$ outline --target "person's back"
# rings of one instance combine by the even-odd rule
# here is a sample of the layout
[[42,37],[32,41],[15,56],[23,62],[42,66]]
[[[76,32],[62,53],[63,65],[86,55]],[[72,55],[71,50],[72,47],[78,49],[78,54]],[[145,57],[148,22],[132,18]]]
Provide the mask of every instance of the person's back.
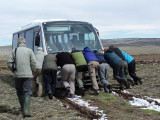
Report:
[[57,70],[57,63],[56,65],[57,60],[56,56],[52,54],[47,54],[44,58],[43,64],[43,68],[42,66],[43,70],[49,69],[53,70]]
[[109,49],[109,51],[108,49],[106,53],[104,53],[104,57],[107,62],[107,64],[108,62],[113,69],[114,66],[115,65],[119,62],[123,60],[117,55],[116,54],[113,50]]
[[50,100],[51,99],[53,98],[53,95],[55,95],[56,84],[57,70],[57,59],[55,55],[51,54],[47,54],[44,58],[42,70],[43,70],[43,77],[45,85],[45,92],[48,96]]
[[126,60],[128,64],[133,60],[135,59],[130,55],[120,49],[122,53],[125,58],[125,60]]
[[70,53],[66,52],[63,52],[59,53],[56,55],[57,59],[57,65],[61,67],[61,68],[66,64],[74,64],[74,62]]
[[112,45],[108,47],[110,48],[123,60],[124,64],[124,71],[125,77],[129,83],[130,82],[133,86],[134,85],[134,81],[133,80],[130,76],[128,70],[128,65],[126,60],[122,53],[122,51],[118,48],[117,48]]
[[83,51],[83,54],[87,62],[89,74],[92,82],[92,86],[94,91],[94,94],[97,95],[99,94],[99,88],[96,78],[96,72],[98,71],[99,67],[99,63],[97,58],[96,57],[95,53],[92,51],[91,51],[89,47],[85,47]]
[[113,50],[124,62],[125,60],[125,58],[122,53],[120,49],[118,48],[113,48]]
[[82,52],[82,51],[76,49],[78,48],[72,48],[72,53],[71,54],[76,66],[76,71],[77,69],[76,74],[76,78],[79,89],[80,94],[83,96],[84,96],[85,92],[84,91],[83,80],[82,82],[83,73],[87,71],[87,63]]
[[[43,95],[43,89],[44,89],[43,85],[44,87],[43,83],[42,68],[44,57],[46,54],[47,53],[44,53],[42,48],[40,47],[38,47],[37,50],[36,54],[35,52],[36,60],[37,60],[36,63],[37,63],[36,66],[36,71],[34,72],[34,76],[32,82],[32,88],[33,96],[38,96],[39,97]],[[38,87],[37,85],[38,83]]]
[[98,59],[96,57],[94,52],[89,49],[91,48],[85,47],[83,51],[83,54],[87,62],[88,63],[92,61],[98,61]]
[[56,57],[57,57],[57,65],[61,67],[62,71],[62,83],[64,86],[66,90],[66,96],[70,97],[71,98],[75,97],[75,76],[76,70],[75,66],[74,61],[70,53],[66,52],[60,52],[62,53],[58,53]]
[[105,54],[104,52],[104,58],[106,59],[107,63],[111,64],[110,65],[113,69],[113,75],[116,80],[120,83],[121,86],[123,84],[127,87],[125,88],[129,88],[129,85],[125,77],[124,76],[124,65],[123,61],[112,49],[108,49],[106,52]]
[[125,58],[125,59],[127,62],[128,66],[128,70],[130,75],[133,79],[136,85],[138,85],[138,81],[141,85],[142,83],[142,82],[141,78],[137,76],[135,70],[136,72],[136,63],[134,58],[130,55],[120,49]]
[[108,82],[109,74],[109,65],[108,65],[106,60],[104,58],[104,54],[100,53],[99,53],[96,51],[94,51],[96,56],[99,61],[99,67],[98,71],[100,79],[101,83],[102,82],[105,92],[107,92],[111,93],[112,91],[112,87],[110,83]]
[[[23,117],[31,117],[30,112],[29,114],[30,102],[30,98],[32,94],[32,82],[33,72],[35,71],[36,67],[36,59],[34,54],[32,50],[28,48],[25,47],[25,39],[23,38],[18,38],[18,48],[11,52],[11,53],[8,58],[8,63],[7,61],[8,66],[14,74],[15,86],[19,102],[21,106],[21,110],[23,115]],[[16,68],[14,71],[12,67],[14,65],[15,63]]]
[[[87,63],[83,54],[82,51],[79,51],[79,50],[73,50],[71,54],[76,66],[76,67],[78,70],[81,71],[80,69],[82,68],[83,69],[82,67],[86,67],[87,66]],[[83,70],[82,71],[83,71]]]
[[[17,48],[16,55],[16,69],[18,70],[14,71],[14,77],[19,78],[24,77],[22,78],[32,77],[33,77],[33,76],[32,72],[35,71],[36,67],[36,59],[34,55],[32,50],[28,48],[26,48],[24,44],[19,44],[19,47]],[[15,53],[13,50],[12,53],[13,57],[15,54]],[[12,70],[12,66],[9,65],[9,66]]]
[[37,62],[37,64],[36,68],[38,69],[42,69],[42,67],[45,54],[46,55],[45,51],[44,53],[41,47],[39,47],[38,46],[37,51],[35,54]]

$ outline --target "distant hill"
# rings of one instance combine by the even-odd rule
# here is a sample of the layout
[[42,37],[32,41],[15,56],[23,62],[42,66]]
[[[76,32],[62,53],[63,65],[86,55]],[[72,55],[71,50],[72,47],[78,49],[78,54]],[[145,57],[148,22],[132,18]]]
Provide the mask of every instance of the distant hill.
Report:
[[0,51],[11,51],[12,50],[12,46],[10,45],[6,46],[0,46]]
[[111,45],[115,45],[117,47],[122,47],[131,46],[135,47],[148,46],[150,45],[155,46],[160,46],[160,38],[126,38],[122,39],[101,39],[102,43],[104,47],[107,47]]

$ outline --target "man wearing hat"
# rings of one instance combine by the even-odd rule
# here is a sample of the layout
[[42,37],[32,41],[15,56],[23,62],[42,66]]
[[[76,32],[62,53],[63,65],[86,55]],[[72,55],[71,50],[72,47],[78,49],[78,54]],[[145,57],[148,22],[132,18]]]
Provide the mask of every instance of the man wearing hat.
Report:
[[[46,54],[47,53],[44,53],[42,48],[40,46],[39,48],[38,46],[37,51],[35,54],[37,62],[36,60],[37,64],[36,65],[36,71],[34,72],[34,76],[32,82],[32,89],[33,95],[38,96],[38,97],[42,96],[44,88],[43,90],[43,85],[44,87],[43,83],[42,70],[42,68],[44,57]],[[38,83],[38,87],[37,89],[37,84],[35,83]],[[38,77],[38,82],[37,80]]]
[[[36,59],[34,54],[32,50],[28,48],[26,48],[25,43],[25,39],[23,38],[18,38],[18,48],[17,48],[11,52],[8,58],[8,63],[7,61],[8,66],[10,69],[14,74],[15,86],[17,94],[23,115],[23,117],[31,117],[30,112],[29,114],[30,102],[30,98],[32,94],[32,82],[33,74],[31,74],[35,71],[36,67]],[[15,64],[15,69],[13,69],[13,65]]]

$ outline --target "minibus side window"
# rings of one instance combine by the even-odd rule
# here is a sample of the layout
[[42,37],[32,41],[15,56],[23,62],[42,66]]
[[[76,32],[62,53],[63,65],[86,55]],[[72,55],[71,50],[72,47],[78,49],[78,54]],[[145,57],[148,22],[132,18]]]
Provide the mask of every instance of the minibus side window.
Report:
[[27,30],[25,36],[26,43],[26,47],[32,49],[33,51],[33,29],[29,30]]
[[14,34],[13,37],[12,45],[12,49],[15,49],[17,46],[18,34]]

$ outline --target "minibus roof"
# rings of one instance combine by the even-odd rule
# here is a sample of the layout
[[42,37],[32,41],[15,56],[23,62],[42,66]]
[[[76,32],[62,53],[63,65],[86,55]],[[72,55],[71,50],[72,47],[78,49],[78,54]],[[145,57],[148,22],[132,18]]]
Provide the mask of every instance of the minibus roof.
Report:
[[34,21],[28,24],[17,29],[14,33],[16,33],[27,29],[32,28],[36,26],[41,26],[43,23],[48,22],[49,23],[50,22],[54,23],[52,22],[59,23],[66,23],[64,22],[68,23],[66,22],[75,23],[88,24],[92,24],[87,22],[81,21],[80,21],[76,20],[78,21],[74,20],[60,19],[37,19],[39,20],[34,20]]

